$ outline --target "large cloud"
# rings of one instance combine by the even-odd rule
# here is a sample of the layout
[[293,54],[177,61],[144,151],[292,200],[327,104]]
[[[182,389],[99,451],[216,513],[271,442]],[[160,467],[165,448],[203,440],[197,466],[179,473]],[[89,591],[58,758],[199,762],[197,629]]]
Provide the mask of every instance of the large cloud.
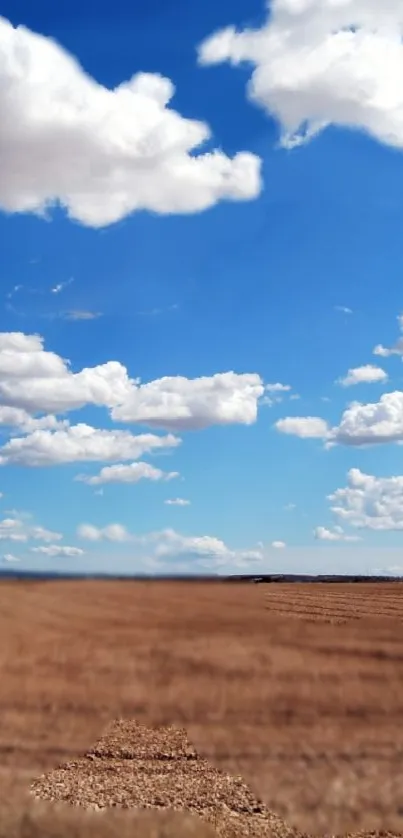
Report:
[[161,437],[152,434],[132,435],[129,431],[97,429],[82,423],[53,432],[48,430],[37,430],[25,437],[13,437],[0,450],[0,465],[14,464],[28,466],[49,466],[57,464],[88,461],[111,461],[132,459],[155,450],[176,447],[181,440],[172,435]]
[[[0,423],[21,426],[25,431],[56,427],[58,423],[52,414],[58,414],[88,405],[104,406],[110,409],[112,418],[117,421],[139,423],[158,428],[191,430],[204,428],[211,425],[250,424],[256,420],[258,402],[264,392],[264,385],[258,373],[238,374],[233,371],[192,379],[181,376],[165,377],[143,384],[137,379],[130,378],[125,367],[115,360],[74,373],[67,362],[52,352],[45,350],[42,336],[19,333],[0,333],[0,405]],[[36,413],[51,414],[34,420],[29,416]]]
[[362,472],[356,468],[352,468],[348,473],[347,486],[336,490],[329,498],[332,503],[332,512],[342,521],[352,526],[374,530],[403,530],[403,476],[380,478]]
[[250,424],[256,421],[258,400],[264,394],[264,386],[259,374],[238,374],[234,372],[226,372],[207,377],[190,379],[180,376],[162,378],[140,386],[133,386],[129,395],[125,402],[111,410],[112,418],[119,421],[141,423],[152,427],[170,430],[195,430],[202,429],[214,424],[225,425],[237,423]]
[[[132,384],[125,367],[118,362],[114,361],[90,368],[85,368],[76,374],[72,372],[68,362],[54,353],[44,349],[44,342],[42,336],[17,332],[0,333],[0,403],[4,406],[18,408],[30,413],[59,413],[80,408],[87,404],[110,407],[123,401],[129,396]],[[22,414],[20,418],[10,416],[10,424],[23,424],[24,419]]]
[[0,127],[0,207],[11,212],[42,212],[58,201],[65,207],[70,217],[88,226],[98,227],[115,222],[136,210],[148,210],[160,213],[189,213],[204,210],[223,199],[244,200],[256,197],[261,189],[259,157],[247,152],[238,153],[231,159],[219,150],[204,152],[200,150],[210,135],[210,129],[205,123],[184,118],[168,106],[176,90],[171,81],[157,74],[139,73],[113,90],[107,89],[85,73],[77,60],[51,39],[34,33],[22,26],[15,28],[5,18],[0,18],[0,109],[2,116]]
[[403,441],[403,392],[399,391],[382,394],[378,402],[364,404],[357,402],[352,403],[343,413],[339,426],[332,430],[330,437],[332,441],[340,444],[360,446]]
[[249,98],[279,120],[282,132],[282,145],[290,146],[304,142],[330,124],[365,130],[380,141],[398,148],[403,148],[403,104],[400,81],[403,75],[403,7],[400,0],[272,0],[268,22],[260,29],[237,32],[233,25],[208,37],[199,48],[199,62],[206,65],[228,61],[235,65],[247,61],[255,67],[248,88]]
[[339,425],[331,428],[321,417],[286,417],[276,422],[275,427],[281,432],[297,436],[303,438],[314,437],[323,439],[327,447],[331,447],[336,444],[352,446],[363,446],[399,442],[403,442],[403,391],[398,391],[382,394],[378,402],[368,403],[352,402],[343,412]]

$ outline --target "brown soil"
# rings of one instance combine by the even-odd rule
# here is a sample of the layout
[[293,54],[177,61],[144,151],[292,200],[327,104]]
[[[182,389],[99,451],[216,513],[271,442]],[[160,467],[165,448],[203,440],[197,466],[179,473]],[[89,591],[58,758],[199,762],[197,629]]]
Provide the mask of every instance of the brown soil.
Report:
[[[293,827],[310,834],[337,834],[381,829],[403,835],[403,584],[268,585],[136,582],[9,582],[0,584],[0,788],[12,787],[13,799],[34,780],[58,766],[65,766],[39,782],[60,783],[59,793],[48,795],[75,802],[122,805],[159,806],[183,807],[210,820],[222,835],[240,836],[255,823],[262,831],[248,834],[286,836]],[[199,819],[172,827],[160,820],[169,814],[153,811],[138,833],[146,838],[186,834],[204,838],[210,826]],[[134,719],[150,728],[142,745],[138,724],[115,728],[93,749],[107,723],[116,718]],[[72,821],[68,833],[25,830],[24,838],[93,834],[73,830]],[[154,725],[174,725],[187,730],[165,733],[150,730]],[[21,804],[8,802],[8,817],[21,818]],[[0,812],[0,837],[14,838],[10,819],[4,833]],[[84,817],[96,817],[108,829],[104,814],[91,812]],[[235,831],[225,833],[221,812],[226,813],[227,822]],[[68,818],[78,817],[77,809],[68,806]],[[36,801],[31,801],[37,819],[42,817]],[[261,813],[252,809],[264,801]],[[116,834],[125,835],[121,824]]]

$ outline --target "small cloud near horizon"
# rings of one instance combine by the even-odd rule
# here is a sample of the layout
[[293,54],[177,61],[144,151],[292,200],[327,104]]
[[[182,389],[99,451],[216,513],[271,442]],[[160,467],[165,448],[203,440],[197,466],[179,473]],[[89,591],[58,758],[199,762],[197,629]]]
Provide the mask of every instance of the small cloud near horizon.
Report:
[[22,560],[20,558],[13,555],[14,554],[6,553],[8,554],[4,554],[2,559],[3,563],[18,563]]

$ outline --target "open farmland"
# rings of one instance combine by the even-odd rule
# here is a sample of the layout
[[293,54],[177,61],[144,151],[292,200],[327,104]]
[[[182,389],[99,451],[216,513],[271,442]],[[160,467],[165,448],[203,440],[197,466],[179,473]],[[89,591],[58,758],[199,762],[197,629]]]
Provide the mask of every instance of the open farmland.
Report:
[[[119,804],[119,772],[127,772],[131,760],[149,760],[149,776],[156,775],[156,761],[163,762],[150,732],[143,755],[139,756],[135,730],[121,725],[119,737],[103,738],[100,752],[93,752],[110,720],[124,718],[150,727],[174,725],[186,731],[186,748],[195,749],[208,782],[194,779],[195,811],[197,794],[212,795],[220,769],[227,796],[235,788],[233,778],[240,775],[254,797],[277,815],[260,835],[291,835],[295,829],[310,834],[339,834],[382,829],[403,835],[403,584],[262,585],[203,583],[108,581],[10,582],[0,584],[0,666],[1,698],[0,731],[1,787],[13,789],[14,807],[20,806],[18,795],[34,781],[53,790],[44,795],[86,802],[91,786],[108,805]],[[168,806],[160,780],[158,796],[142,777],[148,805]],[[131,787],[131,805],[136,805],[136,770],[120,782]],[[211,834],[209,825],[200,822],[194,834],[188,825],[183,834],[203,837]],[[186,786],[193,768],[182,767],[183,807],[188,808]],[[182,835],[181,828],[151,833],[143,826],[138,835]],[[50,771],[59,768],[58,786]],[[174,749],[181,745],[173,733]],[[178,762],[187,755],[178,751]]]

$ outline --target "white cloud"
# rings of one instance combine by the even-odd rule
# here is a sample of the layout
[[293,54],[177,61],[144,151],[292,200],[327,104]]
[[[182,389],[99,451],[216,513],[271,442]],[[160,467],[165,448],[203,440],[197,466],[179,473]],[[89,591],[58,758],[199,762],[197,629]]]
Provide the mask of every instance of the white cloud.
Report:
[[265,390],[269,392],[275,393],[282,392],[287,392],[291,390],[291,386],[290,385],[286,385],[276,382],[278,383],[270,383],[265,385]]
[[286,545],[284,541],[274,541],[271,543],[271,547],[277,549],[283,549],[287,546]]
[[62,535],[37,525],[31,525],[21,518],[6,518],[0,521],[0,540],[6,540],[16,542],[25,542],[31,539],[48,542],[62,539]]
[[250,424],[256,422],[258,402],[264,391],[264,386],[258,374],[238,374],[232,371],[194,379],[190,379],[180,376],[162,378],[143,385],[133,386],[129,397],[118,406],[112,408],[111,413],[113,419],[125,422],[135,422],[169,430],[201,430],[211,425]]
[[[128,376],[126,368],[118,362],[111,361],[95,367],[82,369],[79,373],[72,373],[68,362],[52,352],[45,350],[42,336],[15,332],[2,332],[0,336],[0,402],[2,406],[22,409],[30,413],[44,412],[52,414],[80,408],[88,404],[110,407],[123,401],[130,392],[132,383]],[[13,424],[21,424],[19,419]]]
[[225,199],[238,201],[255,198],[261,190],[260,169],[261,161],[257,156],[246,152],[237,153],[232,159],[219,150],[203,151],[202,146],[210,137],[209,127],[203,122],[187,119],[168,107],[175,91],[173,83],[159,74],[139,73],[112,90],[104,87],[86,73],[76,60],[54,41],[22,26],[15,28],[4,18],[0,18],[0,50],[3,57],[0,75],[0,109],[3,117],[0,132],[1,169],[0,174],[0,205],[8,212],[43,212],[57,201],[66,208],[69,216],[92,228],[114,223],[136,210],[148,210],[159,213],[190,213],[204,210]]
[[72,277],[67,280],[63,282],[61,282],[57,284],[53,287],[51,289],[51,293],[56,294],[58,294],[71,284],[74,282],[74,278]]
[[58,420],[56,416],[50,414],[35,418],[31,416],[22,408],[6,406],[0,406],[0,426],[11,428],[17,428],[25,433],[29,433],[39,429],[55,429],[67,427],[69,423],[67,420]]
[[260,549],[256,550],[234,550],[228,547],[224,541],[213,536],[185,536],[171,529],[166,529],[161,531],[148,534],[136,540],[149,548],[153,547],[155,558],[160,559],[184,555],[186,555],[193,559],[195,563],[207,568],[227,568],[231,565],[238,567],[247,567],[250,563],[262,562],[263,554]]
[[40,526],[33,526],[28,529],[28,537],[34,539],[43,541],[48,542],[62,539],[63,536],[59,533],[49,530]]
[[0,450],[0,465],[15,464],[34,467],[76,462],[107,461],[130,459],[161,449],[175,447],[180,444],[180,440],[171,434],[162,437],[151,434],[132,435],[129,431],[98,429],[82,423],[53,432],[48,430],[37,430],[27,436],[11,438]]
[[[281,383],[277,382],[278,383],[269,383],[264,386],[264,389],[267,395],[260,399],[260,404],[263,405],[273,406],[275,404],[281,403],[283,399],[284,394],[288,393],[292,389],[290,385],[285,385]],[[294,395],[290,395],[290,399],[298,397],[295,393]]]
[[255,67],[248,85],[248,97],[277,119],[281,127],[281,145],[291,148],[305,142],[331,124],[365,131],[381,142],[396,148],[403,148],[403,106],[399,81],[403,74],[403,10],[400,0],[381,2],[377,0],[272,0],[268,21],[260,30],[237,31],[231,26],[212,35],[199,47],[199,63],[207,65],[228,61],[234,65],[250,61]]
[[335,305],[335,310],[341,313],[347,314],[348,315],[352,315],[353,313],[352,309],[346,306],[339,305]]
[[95,542],[106,540],[112,542],[125,542],[130,541],[132,537],[125,527],[119,523],[114,523],[101,528],[95,526],[90,524],[83,524],[78,527],[77,532],[78,537],[84,540]]
[[354,402],[344,411],[339,426],[333,429],[330,436],[331,441],[341,444],[358,446],[403,441],[403,392],[396,391],[389,393],[383,394],[378,402],[365,404]]
[[186,556],[192,563],[194,567],[200,566],[209,569],[218,569],[222,572],[229,572],[231,568],[244,568],[261,563],[264,559],[264,555],[261,549],[248,550],[232,549],[221,539],[209,535],[195,536],[184,535],[172,529],[167,529],[138,535],[131,533],[121,524],[113,524],[103,527],[98,527],[91,524],[83,524],[78,527],[77,534],[81,539],[93,542],[109,541],[125,543],[130,542],[132,552],[138,561],[148,566],[153,565],[161,570],[168,567],[172,571],[174,559]]
[[338,542],[342,541],[349,542],[356,542],[361,540],[361,538],[357,536],[345,534],[343,530],[340,526],[335,526],[331,529],[326,528],[322,526],[315,527],[314,534],[315,538],[319,540],[326,541]]
[[188,499],[180,498],[175,498],[173,499],[168,499],[164,500],[164,504],[172,506],[178,506],[182,507],[190,505],[190,501]]
[[343,413],[339,425],[331,428],[327,424],[324,420],[318,417],[287,417],[276,422],[275,427],[281,432],[298,436],[302,438],[316,437],[324,439],[326,447],[330,448],[336,444],[354,446],[374,445],[384,443],[403,442],[403,391],[398,391],[382,394],[378,402],[365,404],[358,402],[352,402]]
[[[393,355],[403,356],[403,337],[399,337],[393,346],[389,348],[385,347],[381,344],[379,344],[373,349],[373,354],[382,357],[389,357]],[[401,313],[397,318],[398,323],[400,331],[403,331],[403,316]]]
[[27,541],[27,535],[23,528],[21,521],[9,518],[4,518],[0,523],[0,540],[21,541]]
[[403,338],[399,338],[394,345],[388,349],[388,348],[380,343],[374,348],[374,355],[378,355],[383,358],[388,358],[392,355],[403,355]]
[[70,546],[54,545],[49,545],[45,546],[35,547],[31,548],[31,552],[48,556],[49,557],[74,557],[84,555],[84,551],[80,548]]
[[102,313],[88,310],[71,310],[64,312],[60,315],[63,319],[73,321],[87,321],[97,319],[102,316]]
[[283,433],[297,436],[301,438],[312,438],[325,439],[329,432],[328,425],[326,421],[318,417],[306,416],[308,417],[286,417],[277,421],[275,424],[276,429]]
[[154,481],[168,481],[179,476],[179,472],[166,472],[147,463],[143,462],[135,462],[125,465],[119,464],[102,468],[99,474],[91,477],[84,475],[79,475],[76,479],[91,485],[98,485],[112,483],[122,483],[131,484],[136,483],[143,479]]
[[236,423],[251,424],[256,420],[258,403],[264,392],[264,386],[259,374],[240,374],[228,372],[192,379],[181,376],[166,377],[142,384],[139,379],[130,378],[125,367],[115,360],[74,373],[67,362],[54,353],[45,350],[41,336],[12,333],[0,333],[0,396],[1,410],[9,413],[0,420],[4,424],[17,425],[28,431],[37,428],[58,427],[58,421],[53,415],[33,419],[29,414],[41,413],[57,414],[91,405],[110,407],[112,418],[117,421],[134,422],[167,429],[202,429],[214,424],[223,425]]
[[7,553],[3,555],[3,562],[6,563],[18,563],[22,560],[21,559],[13,554],[9,553]]
[[224,542],[217,538],[210,536],[184,536],[171,529],[167,529],[155,534],[150,534],[149,541],[156,541],[155,554],[160,557],[163,556],[180,555],[185,553],[200,556],[229,557],[231,552]]
[[349,369],[347,374],[342,378],[338,379],[337,383],[344,387],[353,386],[362,383],[375,383],[387,381],[388,377],[387,373],[382,369],[374,365],[367,364],[359,367]]
[[347,486],[336,490],[329,498],[332,503],[332,512],[343,522],[351,526],[373,530],[403,530],[403,476],[398,476],[387,478],[380,478],[363,473],[358,468],[353,468],[347,474]]

